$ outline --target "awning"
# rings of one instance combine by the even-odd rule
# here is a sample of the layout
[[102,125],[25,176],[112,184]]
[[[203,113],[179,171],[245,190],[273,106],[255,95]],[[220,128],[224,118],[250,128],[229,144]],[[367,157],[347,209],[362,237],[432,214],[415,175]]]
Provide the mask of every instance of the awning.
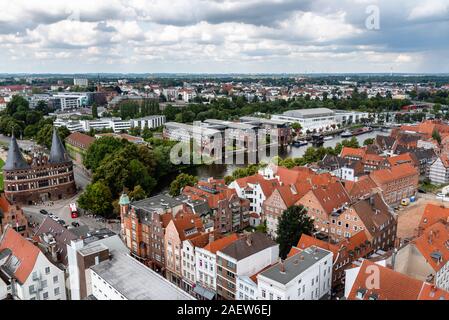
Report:
[[208,300],[212,300],[215,296],[215,292],[211,290],[205,288],[199,285],[196,285],[193,290],[195,293],[207,299]]

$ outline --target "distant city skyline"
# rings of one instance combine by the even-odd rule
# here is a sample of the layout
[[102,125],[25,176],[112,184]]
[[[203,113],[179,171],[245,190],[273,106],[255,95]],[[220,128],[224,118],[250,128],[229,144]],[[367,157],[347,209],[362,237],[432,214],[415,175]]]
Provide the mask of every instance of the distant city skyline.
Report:
[[12,1],[0,0],[0,73],[49,74],[115,73],[236,74],[265,74],[406,73],[449,73],[449,0],[420,1],[354,0],[331,1],[327,0],[172,0],[169,5],[163,0],[58,1],[54,0],[27,1],[23,0]]

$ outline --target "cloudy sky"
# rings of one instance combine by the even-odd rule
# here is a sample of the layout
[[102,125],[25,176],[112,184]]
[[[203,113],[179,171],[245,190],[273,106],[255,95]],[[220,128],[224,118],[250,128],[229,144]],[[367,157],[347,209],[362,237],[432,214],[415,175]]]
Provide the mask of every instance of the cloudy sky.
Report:
[[0,73],[27,72],[38,73],[130,72],[239,73],[386,72],[449,72],[449,0],[205,0],[0,0]]

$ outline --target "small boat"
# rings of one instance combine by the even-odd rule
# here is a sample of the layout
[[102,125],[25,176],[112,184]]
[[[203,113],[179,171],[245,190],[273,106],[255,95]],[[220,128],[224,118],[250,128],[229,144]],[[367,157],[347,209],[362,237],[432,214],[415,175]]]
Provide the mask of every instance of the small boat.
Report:
[[308,142],[305,140],[296,140],[292,143],[294,147],[299,147],[308,145]]
[[347,130],[345,131],[341,134],[342,139],[343,138],[352,137],[353,135],[353,133],[351,131]]
[[324,141],[328,141],[333,139],[333,136],[326,136],[325,138],[324,136]]

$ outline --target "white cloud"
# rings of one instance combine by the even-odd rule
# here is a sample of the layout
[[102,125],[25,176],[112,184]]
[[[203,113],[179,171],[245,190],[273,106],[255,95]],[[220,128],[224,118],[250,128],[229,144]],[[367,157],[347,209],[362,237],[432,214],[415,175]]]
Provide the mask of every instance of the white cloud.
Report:
[[412,9],[409,15],[409,20],[416,20],[425,18],[438,17],[444,16],[448,14],[449,8],[449,0],[425,0],[427,1],[422,1],[416,6]]
[[[9,72],[38,70],[47,72],[88,71],[123,71],[146,72],[151,65],[151,71],[166,72],[224,72],[260,72],[264,71],[301,72],[307,67],[319,71],[333,71],[348,72],[356,70],[364,71],[372,67],[374,71],[387,71],[394,65],[419,70],[433,43],[440,45],[439,51],[433,50],[432,56],[446,53],[449,30],[445,25],[426,25],[421,22],[437,17],[441,20],[447,12],[449,0],[410,1],[364,0],[343,0],[338,2],[327,0],[97,0],[41,0],[37,1],[21,0],[0,0],[0,70]],[[365,29],[366,5],[377,4],[381,7],[381,31],[371,32]],[[433,64],[442,63],[437,59],[433,59]]]

